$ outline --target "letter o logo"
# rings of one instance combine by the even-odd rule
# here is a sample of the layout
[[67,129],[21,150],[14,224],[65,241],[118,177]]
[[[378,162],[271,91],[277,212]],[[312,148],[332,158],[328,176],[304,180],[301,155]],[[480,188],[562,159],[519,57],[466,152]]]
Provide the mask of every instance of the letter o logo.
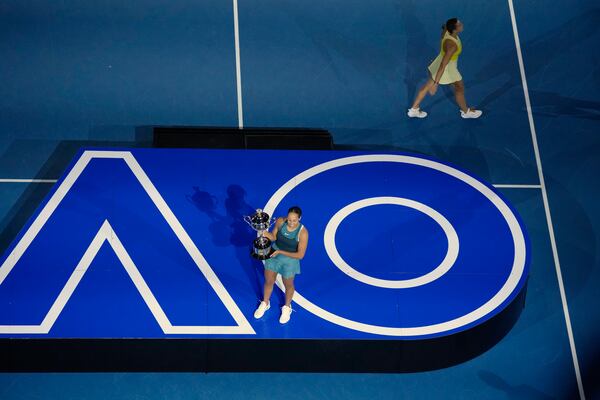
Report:
[[[528,246],[522,225],[510,206],[490,187],[472,176],[451,166],[425,158],[393,154],[371,154],[345,157],[319,164],[296,175],[280,187],[270,198],[263,209],[272,216],[278,205],[293,192],[293,202],[304,207],[302,186],[322,177],[324,183],[346,181],[358,186],[364,169],[363,182],[367,183],[356,196],[362,197],[346,202],[345,206],[332,210],[327,207],[327,198],[318,199],[323,208],[323,244],[315,243],[319,238],[319,233],[311,228],[311,242],[308,252],[324,250],[330,264],[318,267],[338,269],[348,279],[352,278],[352,288],[359,284],[369,291],[380,290],[388,296],[400,296],[399,302],[404,306],[395,326],[380,324],[353,316],[351,310],[332,310],[297,291],[294,295],[294,302],[314,315],[339,326],[369,334],[411,338],[419,338],[441,336],[476,325],[501,311],[518,293],[526,281],[529,261]],[[440,264],[427,273],[407,279],[383,279],[361,272],[342,257],[336,245],[336,233],[344,220],[359,210],[377,207],[381,205],[395,205],[421,213],[434,222],[444,233],[447,250]],[[444,304],[426,304],[432,292],[448,299]],[[365,301],[375,301],[365,306],[375,309],[386,305],[376,303],[376,297],[364,296]],[[415,312],[410,308],[416,304],[425,304],[426,313]],[[453,303],[457,293],[468,293],[460,302]],[[374,165],[383,173],[372,181]],[[414,198],[406,194],[409,187],[415,187]],[[403,196],[394,193],[397,187],[402,187]],[[284,291],[282,280],[278,277],[277,285]],[[357,295],[353,292],[344,294],[350,296]],[[302,288],[304,294],[309,285]],[[376,231],[376,226],[368,228]]]

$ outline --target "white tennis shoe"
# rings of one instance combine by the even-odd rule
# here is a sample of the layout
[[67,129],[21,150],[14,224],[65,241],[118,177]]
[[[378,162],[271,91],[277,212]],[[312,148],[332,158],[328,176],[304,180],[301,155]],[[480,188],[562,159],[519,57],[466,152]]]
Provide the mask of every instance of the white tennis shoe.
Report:
[[469,107],[466,112],[460,111],[461,117],[464,119],[474,119],[478,118],[482,115],[482,111],[480,110],[471,110]]
[[284,305],[281,309],[281,315],[279,321],[281,324],[285,324],[290,321],[292,310],[292,308],[288,306]]
[[418,107],[417,109],[411,108],[409,108],[407,113],[408,117],[413,118],[425,118],[427,115],[427,113],[423,111],[421,111]]
[[255,319],[259,319],[263,317],[266,311],[270,309],[270,301],[269,304],[268,304],[263,301],[262,300],[260,304],[254,313],[254,317]]

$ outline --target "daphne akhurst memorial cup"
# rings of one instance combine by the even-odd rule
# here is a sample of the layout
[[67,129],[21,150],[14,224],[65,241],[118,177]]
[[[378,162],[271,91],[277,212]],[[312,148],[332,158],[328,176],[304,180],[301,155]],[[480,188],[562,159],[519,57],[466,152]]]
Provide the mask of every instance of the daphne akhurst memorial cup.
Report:
[[249,216],[244,216],[244,220],[252,227],[252,229],[258,232],[258,237],[253,242],[253,248],[251,254],[254,258],[261,260],[265,260],[269,258],[273,251],[272,246],[271,248],[272,243],[270,239],[264,236],[264,232],[269,230],[275,221],[275,218],[271,218],[269,214],[265,213],[262,209],[257,209],[255,213]]

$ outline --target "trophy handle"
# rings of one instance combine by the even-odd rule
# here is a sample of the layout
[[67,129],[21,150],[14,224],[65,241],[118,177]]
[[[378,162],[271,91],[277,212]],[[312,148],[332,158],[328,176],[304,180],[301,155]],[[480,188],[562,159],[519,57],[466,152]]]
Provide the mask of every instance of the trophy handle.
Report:
[[244,215],[243,220],[246,222],[250,225],[252,226],[251,219],[251,217],[249,216],[245,216]]

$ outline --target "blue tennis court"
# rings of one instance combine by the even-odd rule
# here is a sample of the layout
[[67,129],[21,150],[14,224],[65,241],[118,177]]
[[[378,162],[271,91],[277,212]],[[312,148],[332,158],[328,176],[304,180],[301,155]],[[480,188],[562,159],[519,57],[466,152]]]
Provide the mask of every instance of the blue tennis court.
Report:
[[[0,247],[5,257],[85,148],[116,148],[144,156],[150,153],[152,125],[184,125],[266,127],[315,127],[328,129],[342,154],[408,154],[445,163],[482,180],[513,208],[529,238],[530,261],[526,305],[514,328],[496,346],[470,361],[448,368],[427,372],[395,374],[287,373],[1,373],[0,399],[163,398],[255,399],[284,396],[291,399],[458,398],[598,398],[598,383],[598,257],[600,217],[597,207],[600,140],[597,135],[600,110],[597,43],[600,12],[595,3],[558,1],[551,6],[510,0],[476,5],[452,0],[446,2],[401,0],[376,2],[191,2],[179,0],[168,2],[5,2],[0,8],[0,70],[4,79],[0,89]],[[186,157],[170,161],[167,151],[162,162],[139,161],[166,191],[183,195],[166,202],[193,220],[210,223],[227,216],[223,210],[210,211],[211,196],[224,200],[232,183],[246,191],[248,205],[262,204],[284,178],[274,175],[268,186],[257,185],[245,159],[247,175],[211,186],[210,173],[197,173],[191,160],[189,169],[178,170]],[[465,23],[460,69],[465,80],[467,101],[485,112],[479,120],[461,120],[451,90],[443,87],[420,106],[430,114],[422,121],[405,116],[417,89],[427,78],[426,67],[439,51],[440,25],[454,15]],[[339,223],[338,241],[347,245],[340,252],[350,266],[370,261],[369,253],[352,246],[351,224],[362,226],[383,218],[398,206],[387,204],[356,210]],[[406,254],[407,260],[425,257],[432,266],[443,257],[444,248],[435,246],[444,230],[405,206],[395,221],[382,222],[381,229],[413,223],[424,229],[413,237],[397,238],[418,243],[421,236],[434,244],[429,251]],[[383,183],[351,170],[351,178],[324,184],[332,192],[363,183],[370,189]],[[71,303],[92,306],[93,301],[111,299],[83,281],[73,296],[89,294],[91,300]],[[231,281],[251,290],[258,290],[255,274],[232,276]],[[120,289],[139,303],[130,312],[144,309],[121,268]],[[177,323],[203,325],[202,312],[189,322],[179,316],[175,302],[167,312]],[[97,231],[83,229],[67,245],[89,244]],[[301,171],[327,159],[302,158],[288,169]],[[305,321],[298,310],[283,335],[307,335],[293,328]],[[384,268],[370,272],[381,280],[397,280],[397,270]],[[158,336],[162,332],[146,310],[139,320]],[[251,263],[237,247],[222,246],[231,259]],[[442,208],[453,202],[424,191],[420,195]],[[255,161],[257,165],[286,162],[278,152]],[[196,231],[218,247],[222,231]],[[86,311],[66,308],[62,333],[69,334],[69,317]],[[357,315],[375,325],[386,309]],[[20,324],[44,317],[44,304],[25,308],[36,315]],[[117,267],[118,259],[105,247],[97,255]],[[92,265],[89,271],[100,281],[114,279]],[[324,215],[361,199],[343,198]],[[100,183],[104,173],[90,171],[89,184]],[[111,325],[100,323],[116,316],[104,310],[97,329]],[[319,188],[291,194],[310,206],[311,200],[300,197]],[[315,217],[312,225],[326,231],[327,221]],[[247,317],[256,306],[239,300]],[[213,324],[234,324],[235,318],[219,320],[214,314]],[[388,257],[398,250],[391,246],[376,257]],[[123,232],[123,240],[135,241],[135,232]],[[336,337],[347,331],[334,326],[329,333]],[[325,297],[328,307],[344,307]],[[398,192],[392,196],[407,199],[409,194]],[[311,275],[307,257],[304,277]],[[182,170],[177,181],[167,177]],[[394,182],[398,190],[411,185]],[[113,167],[114,176],[127,173]]]

